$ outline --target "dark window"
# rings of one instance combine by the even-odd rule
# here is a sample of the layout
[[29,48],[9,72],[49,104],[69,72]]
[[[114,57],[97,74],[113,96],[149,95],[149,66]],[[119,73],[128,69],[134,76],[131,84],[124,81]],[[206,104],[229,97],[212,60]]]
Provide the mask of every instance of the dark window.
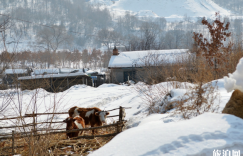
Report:
[[130,81],[131,80],[135,81],[135,77],[136,73],[135,71],[124,71],[124,82],[128,81],[128,79],[128,77]]

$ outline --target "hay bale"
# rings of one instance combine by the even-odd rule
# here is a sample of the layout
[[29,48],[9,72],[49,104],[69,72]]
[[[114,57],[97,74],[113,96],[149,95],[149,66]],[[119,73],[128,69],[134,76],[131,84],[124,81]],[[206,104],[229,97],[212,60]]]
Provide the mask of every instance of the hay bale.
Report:
[[243,119],[243,92],[242,92],[239,90],[235,90],[231,96],[230,100],[228,102],[222,112],[223,113],[227,114],[231,114],[241,118]]

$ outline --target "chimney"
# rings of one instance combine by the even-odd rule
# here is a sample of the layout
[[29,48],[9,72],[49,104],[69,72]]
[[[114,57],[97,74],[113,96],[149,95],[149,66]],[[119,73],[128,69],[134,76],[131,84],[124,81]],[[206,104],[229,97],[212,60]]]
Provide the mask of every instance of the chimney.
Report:
[[113,55],[119,55],[118,49],[116,49],[116,45],[113,50]]

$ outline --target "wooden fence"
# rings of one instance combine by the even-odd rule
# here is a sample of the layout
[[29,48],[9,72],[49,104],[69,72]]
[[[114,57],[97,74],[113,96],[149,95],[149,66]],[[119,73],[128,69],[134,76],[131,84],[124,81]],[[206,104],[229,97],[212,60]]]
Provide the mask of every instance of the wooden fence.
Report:
[[[60,129],[52,129],[48,128],[44,129],[37,129],[36,125],[41,124],[43,124],[47,123],[51,124],[64,123],[63,121],[51,122],[42,122],[36,123],[36,119],[35,118],[40,115],[53,115],[64,114],[68,114],[68,112],[50,113],[39,113],[25,114],[25,116],[14,117],[6,118],[0,118],[0,121],[5,120],[19,119],[28,118],[33,118],[33,121],[34,122],[19,126],[10,126],[0,127],[0,129],[5,129],[27,127],[31,126],[33,127],[31,131],[16,133],[13,129],[12,133],[6,134],[0,134],[0,140],[7,139],[11,139],[12,141],[12,147],[6,147],[1,149],[12,149],[12,154],[15,154],[13,149],[20,148],[24,147],[22,146],[14,146],[15,139],[19,138],[32,137],[38,137],[53,134],[67,133],[72,132],[83,131],[87,131],[105,128],[112,127],[116,127],[117,129],[116,133],[101,135],[84,136],[80,136],[71,139],[93,139],[96,137],[105,137],[114,136],[121,132],[123,132],[122,131],[124,127],[126,112],[125,114],[125,109],[130,109],[131,107],[121,107],[110,110],[106,110],[109,111],[119,110],[119,115],[107,116],[107,118],[115,117],[119,117],[118,121],[117,122],[113,124],[96,127],[87,128],[81,129],[70,130],[66,131],[66,128]],[[47,133],[39,134],[36,132],[40,132],[38,131],[48,131]]]

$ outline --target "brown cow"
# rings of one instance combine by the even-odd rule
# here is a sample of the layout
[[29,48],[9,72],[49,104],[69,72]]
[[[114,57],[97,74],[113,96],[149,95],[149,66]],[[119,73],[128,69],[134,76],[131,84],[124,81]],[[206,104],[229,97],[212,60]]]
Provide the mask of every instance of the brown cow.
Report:
[[[102,126],[104,122],[105,124],[106,122],[106,116],[109,115],[109,112],[105,111],[101,111],[100,109],[96,107],[90,108],[82,108],[75,106],[69,109],[69,116],[71,117],[79,115],[81,117],[85,120],[85,125],[90,125],[92,127],[98,126]],[[94,135],[94,130],[92,130],[92,131]]]
[[[75,116],[77,117],[69,117],[62,121],[66,123],[67,123],[66,127],[66,131],[67,130],[81,129],[85,128],[85,123],[83,118],[79,116]],[[79,130],[78,132],[74,132],[66,133],[67,137],[67,138],[71,138],[76,137],[79,135]],[[83,132],[82,130],[81,135]]]

